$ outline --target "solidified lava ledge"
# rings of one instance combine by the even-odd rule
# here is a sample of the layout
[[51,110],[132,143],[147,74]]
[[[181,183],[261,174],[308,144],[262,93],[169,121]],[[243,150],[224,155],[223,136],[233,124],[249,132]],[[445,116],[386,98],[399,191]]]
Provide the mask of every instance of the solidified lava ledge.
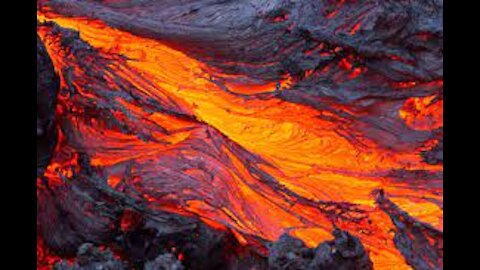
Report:
[[94,0],[37,0],[37,269],[77,270],[98,269],[187,269],[292,269],[443,269],[443,0]]

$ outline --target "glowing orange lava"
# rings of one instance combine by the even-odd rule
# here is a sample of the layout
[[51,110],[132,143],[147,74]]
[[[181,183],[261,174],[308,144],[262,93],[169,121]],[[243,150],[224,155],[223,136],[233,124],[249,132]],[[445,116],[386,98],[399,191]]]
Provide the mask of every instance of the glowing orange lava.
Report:
[[[226,83],[230,91],[225,91],[209,79],[213,76],[233,77],[221,74],[199,61],[194,59],[155,40],[140,37],[110,27],[101,22],[78,18],[68,18],[52,13],[37,13],[38,21],[53,21],[62,27],[77,30],[81,38],[105,56],[111,56],[110,70],[136,87],[135,91],[152,99],[167,104],[176,110],[191,116],[193,120],[179,118],[159,111],[151,112],[122,97],[111,101],[120,104],[128,113],[120,111],[114,113],[119,121],[134,118],[149,125],[162,127],[166,132],[150,131],[154,140],[140,140],[137,135],[106,128],[95,118],[89,124],[79,121],[75,127],[91,158],[92,165],[110,167],[132,160],[139,164],[150,164],[150,160],[161,156],[196,155],[195,151],[185,147],[191,140],[214,141],[211,134],[218,132],[242,148],[267,162],[254,165],[277,180],[284,189],[291,191],[312,202],[322,201],[349,202],[364,211],[373,222],[353,225],[340,221],[336,224],[360,238],[368,251],[376,269],[411,269],[394,245],[391,230],[394,226],[388,216],[377,209],[370,194],[373,189],[382,188],[386,193],[394,195],[393,201],[415,218],[442,230],[443,210],[431,200],[442,200],[441,189],[417,189],[395,182],[387,173],[395,169],[442,171],[442,165],[430,165],[423,162],[419,153],[394,151],[382,148],[368,139],[362,139],[365,148],[357,147],[336,132],[339,124],[318,117],[323,112],[304,105],[295,104],[273,97],[266,99],[245,99],[242,95],[272,93],[289,85],[289,81],[248,84]],[[196,215],[213,225],[220,224],[233,228],[240,242],[247,244],[244,235],[255,235],[273,241],[289,229],[290,234],[303,240],[307,245],[312,247],[323,241],[331,239],[332,222],[318,209],[301,201],[292,203],[284,199],[289,196],[273,190],[246,167],[245,161],[238,157],[234,146],[227,144],[219,147],[228,162],[229,173],[215,175],[210,185],[212,194],[219,194],[228,204],[222,207],[214,207],[203,200],[191,199],[177,211]],[[412,129],[429,130],[442,126],[442,101],[433,103],[434,97],[408,99],[399,114]],[[69,56],[61,46],[56,35],[51,33],[49,27],[40,26],[39,33],[65,86],[66,68],[73,67],[72,83],[79,89],[80,95],[96,100],[96,95],[83,88],[79,78],[86,76],[76,59]],[[108,182],[114,189],[122,179],[118,174],[108,177]],[[183,173],[198,179],[204,177],[203,172],[189,169]],[[116,91],[116,83],[107,72],[103,80],[113,87],[107,91]],[[58,169],[54,159],[47,172],[62,170],[67,177],[70,172],[64,169]],[[60,101],[67,107],[72,106],[68,97]],[[118,55],[126,57],[125,64],[116,59]],[[152,200],[158,203],[166,198],[158,198],[152,195]],[[362,71],[354,69],[352,76],[357,77]],[[193,194],[196,190],[184,190],[184,194]],[[343,65],[351,70],[351,64],[345,61]],[[352,32],[358,30],[359,24],[353,27]]]

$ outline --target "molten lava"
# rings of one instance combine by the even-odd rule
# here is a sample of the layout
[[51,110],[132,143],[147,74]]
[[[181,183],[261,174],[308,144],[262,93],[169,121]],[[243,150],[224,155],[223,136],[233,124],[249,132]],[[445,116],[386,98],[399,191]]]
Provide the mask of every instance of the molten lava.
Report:
[[[399,87],[391,87],[401,98],[380,100],[375,106],[351,105],[326,96],[319,104],[327,104],[319,108],[292,96],[301,94],[296,86],[326,75],[336,84],[368,78],[372,69],[356,63],[358,57],[344,57],[322,69],[313,69],[303,77],[290,73],[282,74],[278,80],[269,80],[224,70],[168,42],[131,33],[102,20],[62,14],[53,8],[40,8],[38,12],[38,32],[50,56],[61,83],[56,115],[60,135],[52,159],[43,176],[48,182],[49,188],[61,187],[79,171],[78,154],[88,155],[92,167],[102,171],[108,187],[114,191],[142,199],[150,210],[162,210],[199,218],[212,227],[231,228],[242,245],[248,245],[253,237],[275,242],[285,232],[302,240],[309,248],[331,239],[334,226],[348,231],[363,243],[376,269],[411,269],[412,263],[406,260],[395,239],[396,221],[378,202],[372,191],[381,189],[389,200],[413,219],[441,232],[443,228],[443,211],[442,164],[428,164],[423,159],[421,153],[432,138],[431,133],[443,126],[442,100],[438,93],[427,96],[401,96],[411,89],[442,87],[437,83],[396,83]],[[362,31],[362,21],[356,20],[343,28],[353,37]],[[281,25],[290,18],[286,13],[268,22]],[[340,5],[326,15],[333,20],[339,16]],[[403,143],[389,146],[390,136]],[[309,54],[321,55],[324,51],[310,50]],[[412,133],[390,135],[404,130]],[[366,97],[357,103],[369,101]]]

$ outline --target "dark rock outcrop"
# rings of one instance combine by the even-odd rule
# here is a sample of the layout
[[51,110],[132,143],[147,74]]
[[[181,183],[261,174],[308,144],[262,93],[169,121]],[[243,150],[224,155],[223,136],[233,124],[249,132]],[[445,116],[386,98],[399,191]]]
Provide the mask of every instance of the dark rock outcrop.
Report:
[[53,268],[55,270],[124,270],[128,269],[127,265],[123,262],[116,258],[110,250],[101,250],[97,247],[90,243],[85,243],[78,248],[77,256],[72,264],[64,260],[55,264]]
[[55,72],[52,62],[44,45],[37,35],[37,169],[40,174],[49,163],[56,140],[56,134],[54,126],[54,121],[56,97],[60,83],[60,78]]
[[305,269],[314,270],[318,269],[323,270],[333,269],[338,270],[369,270],[373,269],[373,265],[369,257],[359,239],[346,232],[336,228],[333,233],[335,239],[331,241],[327,241],[322,243],[314,249],[310,249],[305,246],[303,242],[286,234],[282,235],[279,240],[270,246],[270,252],[268,260],[269,264],[269,269],[274,270],[285,269],[290,270]]

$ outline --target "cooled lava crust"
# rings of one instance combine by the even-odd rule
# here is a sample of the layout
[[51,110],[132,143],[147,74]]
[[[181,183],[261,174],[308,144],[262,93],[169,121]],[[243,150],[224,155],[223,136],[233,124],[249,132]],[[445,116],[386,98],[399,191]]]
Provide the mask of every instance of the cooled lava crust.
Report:
[[37,269],[77,270],[99,269],[443,269],[443,0],[401,0],[269,0],[107,0],[37,0],[37,175]]

